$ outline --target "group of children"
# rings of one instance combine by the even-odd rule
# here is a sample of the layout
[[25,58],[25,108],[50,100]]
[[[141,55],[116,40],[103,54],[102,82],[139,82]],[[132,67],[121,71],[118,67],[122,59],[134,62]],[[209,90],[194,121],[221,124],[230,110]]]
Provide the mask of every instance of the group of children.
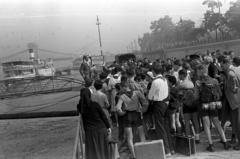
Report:
[[[219,111],[222,107],[221,103],[223,94],[218,80],[209,76],[208,67],[209,69],[209,62],[201,61],[194,57],[191,62],[183,62],[180,60],[170,61],[165,65],[162,73],[163,78],[167,79],[169,86],[169,100],[167,101],[168,107],[167,127],[168,127],[171,133],[182,133],[186,135],[194,135],[196,144],[200,144],[200,131],[202,126],[207,136],[209,143],[207,150],[211,152],[215,151],[211,136],[211,127],[213,122],[221,137],[221,141],[227,151],[232,146],[227,143],[224,131],[224,127],[221,126],[219,119]],[[126,139],[130,150],[134,159],[135,155],[133,145],[136,133],[138,133],[141,142],[145,142],[147,137],[147,131],[155,128],[151,102],[147,98],[154,76],[152,70],[141,68],[141,61],[139,66],[134,66],[132,65],[125,69],[119,66],[113,67],[100,74],[99,79],[95,80],[94,85],[96,91],[92,93],[92,100],[97,102],[102,108],[112,126],[111,115],[114,115],[116,121],[116,125],[119,129],[118,139],[122,142]],[[169,145],[172,155],[174,152],[173,146]]]

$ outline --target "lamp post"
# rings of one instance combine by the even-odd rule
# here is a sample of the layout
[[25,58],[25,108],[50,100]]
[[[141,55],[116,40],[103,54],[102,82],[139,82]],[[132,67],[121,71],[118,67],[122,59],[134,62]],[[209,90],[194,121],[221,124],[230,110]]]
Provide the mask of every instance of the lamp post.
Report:
[[101,36],[100,33],[100,25],[102,23],[100,23],[97,15],[97,20],[96,25],[98,25],[98,29],[99,37],[100,47],[101,55],[103,55],[102,50]]
[[[180,21],[179,21],[181,26],[181,28],[183,23],[183,21],[181,15],[180,17]],[[181,29],[182,43],[184,39],[183,36],[183,28],[182,28]]]

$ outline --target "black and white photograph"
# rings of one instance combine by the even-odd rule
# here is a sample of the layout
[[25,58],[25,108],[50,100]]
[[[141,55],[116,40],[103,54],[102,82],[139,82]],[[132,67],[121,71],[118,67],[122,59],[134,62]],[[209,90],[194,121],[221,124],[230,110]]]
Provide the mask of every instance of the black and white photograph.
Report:
[[0,0],[0,159],[220,159],[240,159],[240,0],[61,0]]

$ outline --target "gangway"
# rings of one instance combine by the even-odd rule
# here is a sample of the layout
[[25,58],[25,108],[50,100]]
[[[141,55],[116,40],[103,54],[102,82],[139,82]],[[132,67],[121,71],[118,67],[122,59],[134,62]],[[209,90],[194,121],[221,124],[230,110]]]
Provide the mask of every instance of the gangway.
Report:
[[15,98],[24,97],[41,94],[55,93],[67,91],[70,91],[78,89],[84,85],[84,81],[79,79],[66,77],[58,76],[51,76],[47,77],[41,76],[38,76],[30,78],[25,78],[10,80],[1,80],[0,83],[0,97],[2,100],[5,99]]

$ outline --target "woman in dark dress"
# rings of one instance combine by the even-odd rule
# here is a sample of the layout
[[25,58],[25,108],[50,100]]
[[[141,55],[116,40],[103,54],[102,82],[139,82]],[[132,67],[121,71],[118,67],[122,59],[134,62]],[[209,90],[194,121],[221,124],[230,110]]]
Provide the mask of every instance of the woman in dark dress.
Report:
[[79,112],[82,114],[83,124],[83,125],[85,132],[85,158],[88,159],[109,159],[110,157],[107,135],[111,133],[110,125],[106,116],[99,104],[96,102],[91,101],[91,91],[87,88],[83,88],[81,91],[81,98],[77,107]]

